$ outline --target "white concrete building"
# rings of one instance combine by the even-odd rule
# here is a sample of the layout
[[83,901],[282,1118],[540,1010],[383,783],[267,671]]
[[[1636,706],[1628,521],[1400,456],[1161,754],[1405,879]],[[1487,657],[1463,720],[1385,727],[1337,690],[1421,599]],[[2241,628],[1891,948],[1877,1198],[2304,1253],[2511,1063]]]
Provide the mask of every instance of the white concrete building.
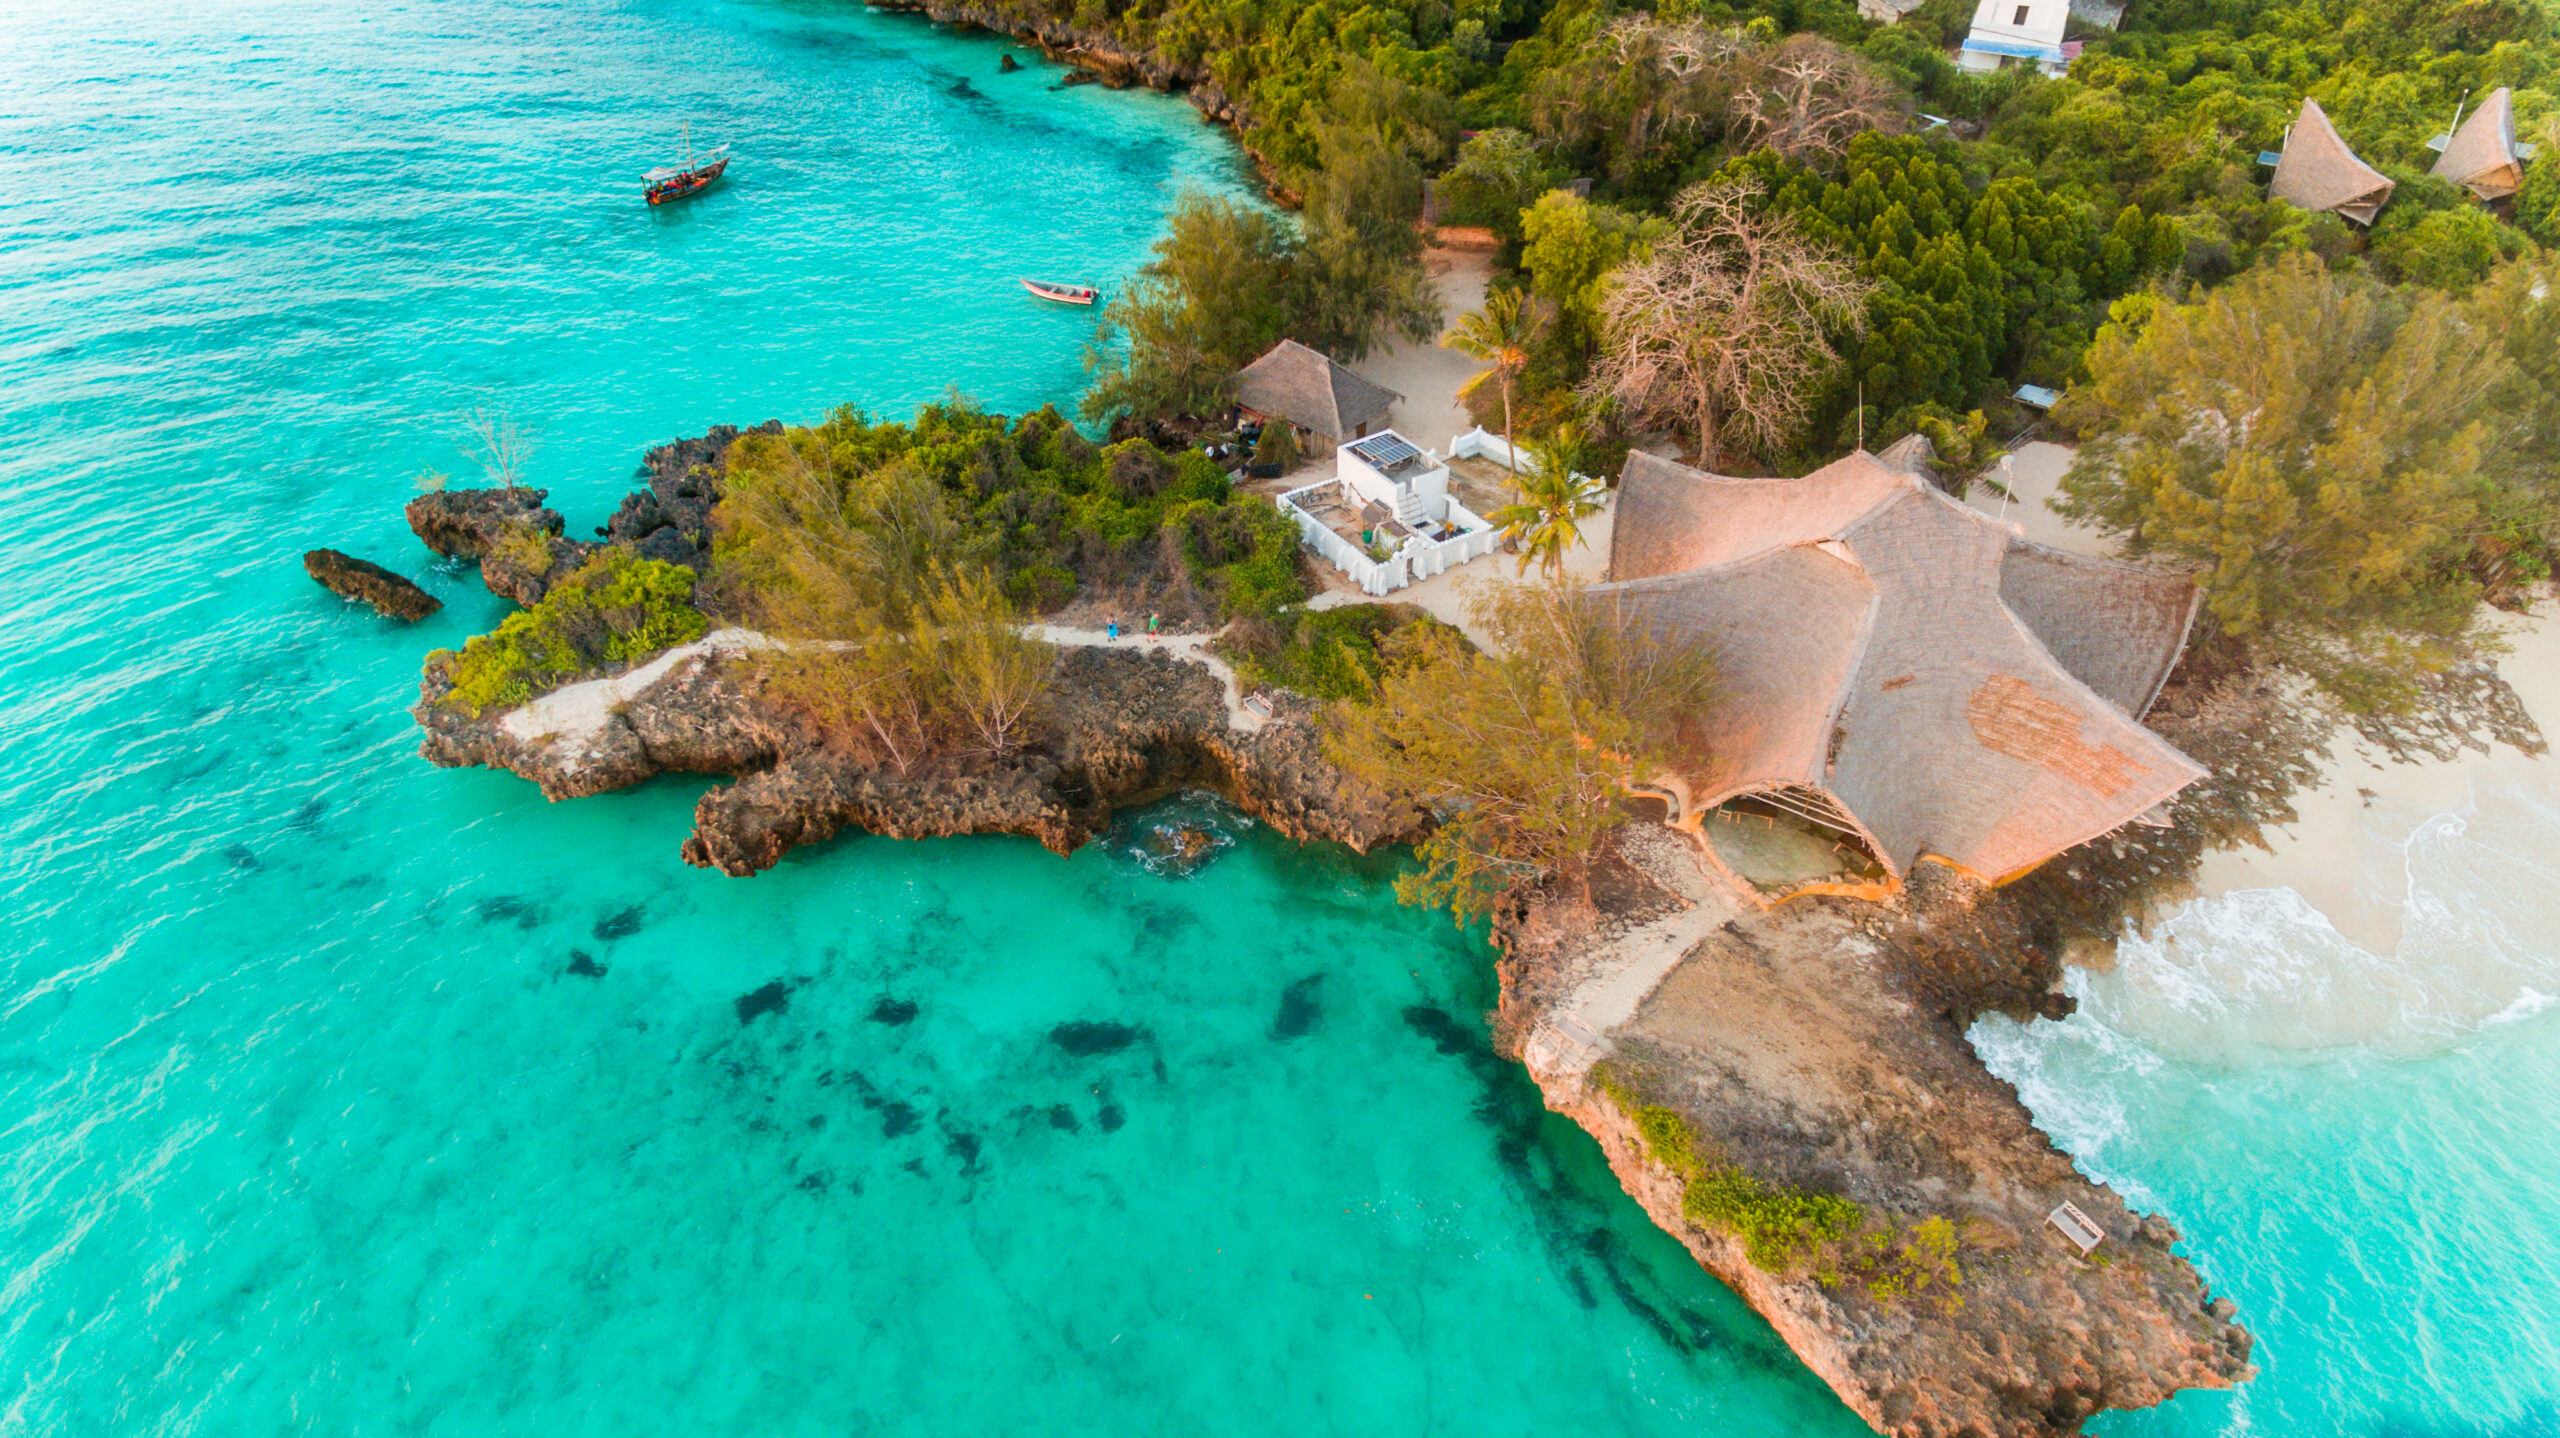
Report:
[[[1290,491],[1279,499],[1280,510],[1297,524],[1304,541],[1375,597],[1492,552],[1502,542],[1499,532],[1450,494],[1450,469],[1434,452],[1419,449],[1390,428],[1340,446],[1335,477]],[[1480,430],[1452,445],[1453,455],[1474,455],[1490,437]]]
[[1980,0],[1969,33],[1959,49],[1958,64],[1964,71],[1988,72],[2019,64],[2033,64],[2046,75],[2063,75],[2077,52],[2077,44],[2065,45],[2064,36],[2071,9],[2070,0]]

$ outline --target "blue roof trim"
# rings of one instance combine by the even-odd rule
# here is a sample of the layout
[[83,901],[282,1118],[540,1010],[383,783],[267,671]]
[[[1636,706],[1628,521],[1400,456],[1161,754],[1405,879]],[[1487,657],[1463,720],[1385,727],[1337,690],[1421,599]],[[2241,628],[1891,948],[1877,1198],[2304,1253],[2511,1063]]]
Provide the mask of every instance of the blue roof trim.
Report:
[[1966,51],[2037,60],[2053,63],[2062,63],[2067,59],[2059,47],[1980,39],[1968,35],[1959,49]]

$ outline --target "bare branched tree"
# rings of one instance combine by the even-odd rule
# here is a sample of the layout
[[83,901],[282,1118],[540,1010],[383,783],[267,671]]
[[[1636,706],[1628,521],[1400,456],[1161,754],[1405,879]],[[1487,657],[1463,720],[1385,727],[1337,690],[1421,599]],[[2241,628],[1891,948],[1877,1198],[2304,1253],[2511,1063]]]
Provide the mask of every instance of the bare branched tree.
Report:
[[1760,212],[1756,182],[1693,185],[1674,200],[1675,232],[1656,242],[1648,259],[1615,272],[1602,303],[1603,344],[1586,387],[1596,396],[1613,399],[1638,423],[1694,431],[1703,463],[1717,468],[1736,445],[1766,452],[1784,446],[1801,426],[1819,383],[1839,360],[1828,332],[1860,329],[1873,283],[1860,276],[1847,256],[1803,233],[1790,217]]
[[534,447],[530,435],[524,431],[510,413],[477,406],[462,415],[466,451],[493,485],[513,490],[522,486],[523,469]]
[[1899,134],[1908,124],[1907,101],[1898,87],[1850,51],[1818,35],[1800,34],[1751,59],[1733,93],[1728,122],[1747,148],[1765,146],[1792,162],[1828,169],[1856,135],[1872,130]]

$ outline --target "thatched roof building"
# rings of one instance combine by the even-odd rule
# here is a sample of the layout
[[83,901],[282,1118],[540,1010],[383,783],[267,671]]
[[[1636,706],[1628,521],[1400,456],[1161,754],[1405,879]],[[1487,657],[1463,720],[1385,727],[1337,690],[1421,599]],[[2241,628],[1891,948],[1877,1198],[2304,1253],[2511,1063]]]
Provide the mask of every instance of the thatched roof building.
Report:
[[1989,880],[2004,880],[2145,815],[2206,772],[2139,723],[2181,652],[2201,595],[2188,576],[2045,548],[1862,451],[1801,479],[1727,479],[1636,452],[1623,473],[1609,583],[1592,592],[1628,604],[1648,627],[1708,643],[1719,657],[1721,693],[1672,760],[1685,823],[1737,797],[1766,793],[1860,841],[1898,881],[1916,861],[1933,858]]
[[1384,427],[1391,404],[1403,396],[1363,378],[1321,352],[1285,338],[1234,377],[1233,390],[1237,405],[1262,420],[1283,420],[1335,444],[1367,435],[1373,427]]
[[2269,188],[2270,197],[2286,200],[2306,210],[2335,212],[2359,225],[2370,225],[2396,185],[2353,154],[2317,102],[2306,97],[2276,166]]
[[2468,189],[2484,203],[2514,195],[2523,186],[2525,151],[2515,142],[2512,94],[2508,87],[2498,87],[2451,136],[2431,173]]

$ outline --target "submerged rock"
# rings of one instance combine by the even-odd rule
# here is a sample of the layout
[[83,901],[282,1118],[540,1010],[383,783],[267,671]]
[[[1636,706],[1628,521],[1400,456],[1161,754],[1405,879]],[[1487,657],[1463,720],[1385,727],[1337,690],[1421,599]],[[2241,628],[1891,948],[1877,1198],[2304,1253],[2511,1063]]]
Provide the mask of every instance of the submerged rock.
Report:
[[306,552],[302,560],[309,576],[341,597],[365,602],[384,616],[414,622],[441,610],[441,602],[407,579],[380,566],[333,549],[324,548]]

